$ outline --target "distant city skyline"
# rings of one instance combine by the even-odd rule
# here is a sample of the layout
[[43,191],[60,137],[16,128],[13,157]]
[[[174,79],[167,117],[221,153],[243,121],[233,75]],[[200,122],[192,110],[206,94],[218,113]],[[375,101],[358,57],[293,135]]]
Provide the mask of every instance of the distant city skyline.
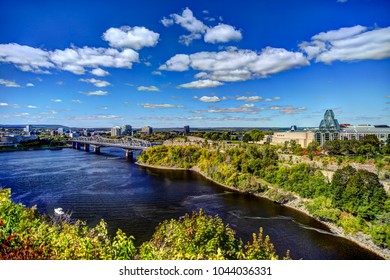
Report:
[[2,0],[0,6],[0,124],[56,124],[71,127],[112,127],[125,124],[138,128],[149,126],[156,128],[183,127],[188,124],[191,128],[214,127],[317,127],[327,109],[332,109],[340,123],[363,124],[390,124],[390,34],[389,1],[364,0],[272,1],[258,0],[238,1],[162,1],[158,0],[134,1],[42,1],[38,4],[33,1]]

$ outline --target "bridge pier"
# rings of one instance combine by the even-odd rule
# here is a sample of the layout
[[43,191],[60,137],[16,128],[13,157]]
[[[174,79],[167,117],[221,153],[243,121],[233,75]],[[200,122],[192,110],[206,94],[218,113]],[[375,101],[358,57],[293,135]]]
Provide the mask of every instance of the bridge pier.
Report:
[[90,146],[90,144],[85,143],[84,146],[84,150],[87,152],[89,152]]
[[131,161],[129,162],[134,162],[133,155],[133,151],[131,150],[126,149],[125,152],[125,156],[126,160]]
[[81,148],[81,144],[78,142],[76,142],[76,149],[80,150]]
[[94,145],[93,148],[94,153],[99,154],[100,154],[100,146]]

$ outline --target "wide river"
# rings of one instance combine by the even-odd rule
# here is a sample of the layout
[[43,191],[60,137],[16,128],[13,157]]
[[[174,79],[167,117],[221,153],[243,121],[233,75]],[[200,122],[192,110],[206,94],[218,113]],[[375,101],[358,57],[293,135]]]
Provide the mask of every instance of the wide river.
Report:
[[12,197],[13,201],[22,203],[29,207],[36,205],[41,213],[52,215],[55,208],[61,207],[66,211],[72,211],[72,217],[87,221],[87,225],[94,226],[103,218],[108,224],[109,232],[114,234],[118,228],[134,236],[138,244],[150,239],[156,226],[165,219],[178,218],[186,214],[203,208],[207,214],[218,215],[235,230],[245,243],[250,240],[253,232],[257,232],[261,226],[270,237],[280,257],[284,255],[289,248],[293,259],[379,259],[378,256],[348,240],[332,234],[327,227],[314,219],[292,209],[274,203],[266,199],[258,198],[233,192],[205,179],[196,173],[188,171],[167,171],[140,167],[126,161],[122,150],[105,147],[100,155],[72,149],[16,152],[0,153],[0,186],[12,188]]

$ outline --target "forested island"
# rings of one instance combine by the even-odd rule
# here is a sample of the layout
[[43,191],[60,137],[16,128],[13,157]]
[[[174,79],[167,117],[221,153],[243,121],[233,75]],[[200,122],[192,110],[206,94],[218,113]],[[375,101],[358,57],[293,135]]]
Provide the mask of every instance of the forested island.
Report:
[[[318,167],[314,162],[300,162],[294,163],[292,157],[287,160],[282,160],[277,150],[281,148],[269,145],[244,144],[234,145],[224,145],[212,144],[207,142],[197,146],[184,141],[182,145],[169,145],[157,146],[147,150],[138,158],[138,162],[143,165],[167,168],[181,168],[195,170],[218,183],[238,191],[266,197],[278,202],[306,212],[336,229],[338,233],[351,239],[370,249],[375,251],[388,258],[390,243],[390,198],[384,187],[379,180],[378,174],[362,169],[357,169],[348,164],[338,167],[331,180],[323,174],[323,168]],[[329,165],[329,158],[322,160],[322,165]],[[316,154],[310,151],[310,145],[305,152]],[[371,239],[375,244],[371,244]]]

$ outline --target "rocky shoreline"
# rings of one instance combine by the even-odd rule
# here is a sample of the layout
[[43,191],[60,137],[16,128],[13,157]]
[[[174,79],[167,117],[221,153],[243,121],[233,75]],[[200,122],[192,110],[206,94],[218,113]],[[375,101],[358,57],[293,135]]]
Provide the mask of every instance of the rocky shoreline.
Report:
[[[378,246],[371,240],[370,236],[360,232],[353,234],[346,234],[342,228],[332,223],[324,221],[313,215],[305,208],[303,203],[301,203],[305,200],[299,197],[295,196],[295,199],[289,201],[285,203],[280,203],[284,206],[291,208],[311,217],[324,224],[329,228],[331,232],[341,237],[345,238],[374,253],[385,259],[390,260],[390,249],[382,248]],[[174,170],[191,171],[196,172],[201,175],[205,178],[225,188],[239,192],[243,193],[242,192],[231,186],[226,185],[216,181],[209,177],[196,166],[191,168],[186,168],[170,167],[149,165],[144,163],[136,162],[135,164],[143,167],[166,170]],[[264,193],[251,193],[251,195],[268,199],[274,201],[266,192]]]

